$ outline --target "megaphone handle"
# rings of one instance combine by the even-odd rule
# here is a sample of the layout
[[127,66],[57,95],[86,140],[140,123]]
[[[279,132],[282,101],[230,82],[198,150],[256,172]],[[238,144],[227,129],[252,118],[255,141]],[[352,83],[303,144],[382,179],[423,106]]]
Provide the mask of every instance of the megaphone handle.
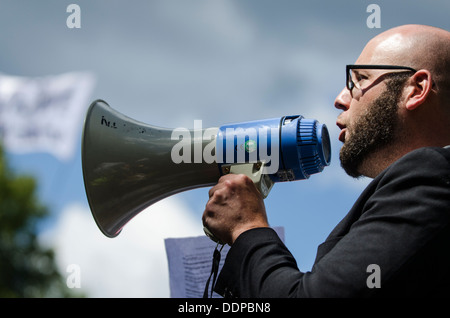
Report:
[[[226,170],[228,173],[239,174],[244,174],[248,176],[253,182],[258,190],[261,194],[264,200],[267,197],[274,183],[268,175],[262,174],[264,163],[257,162],[259,163],[252,163],[236,164],[228,166]],[[205,226],[204,226],[203,230],[208,237],[213,241],[219,244],[224,245],[224,243],[214,236],[210,230]]]
[[231,165],[229,171],[234,174],[244,174],[252,180],[256,187],[263,197],[264,200],[268,195],[274,183],[271,178],[267,175],[262,173],[264,168],[265,162],[258,162],[256,163],[251,163],[237,164]]

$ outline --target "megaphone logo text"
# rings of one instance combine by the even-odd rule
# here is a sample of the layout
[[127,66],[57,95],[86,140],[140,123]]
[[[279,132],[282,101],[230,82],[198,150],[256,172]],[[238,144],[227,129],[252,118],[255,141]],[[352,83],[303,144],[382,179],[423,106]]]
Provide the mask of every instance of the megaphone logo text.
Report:
[[[172,147],[171,154],[172,161],[177,164],[182,163],[226,163],[230,164],[247,163],[255,163],[260,162],[264,163],[262,174],[273,174],[277,172],[279,167],[279,143],[276,142],[279,134],[279,129],[267,125],[261,126],[257,129],[254,127],[242,127],[238,126],[228,127],[223,127],[224,134],[218,134],[219,128],[208,128],[203,131],[202,120],[194,120],[194,128],[193,133],[187,128],[180,127],[173,130],[170,139],[180,141]],[[225,150],[221,147],[225,142]]]

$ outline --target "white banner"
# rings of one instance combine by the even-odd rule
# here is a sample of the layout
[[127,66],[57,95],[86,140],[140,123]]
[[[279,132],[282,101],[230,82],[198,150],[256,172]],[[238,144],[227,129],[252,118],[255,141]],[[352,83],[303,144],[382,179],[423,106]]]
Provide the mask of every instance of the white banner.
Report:
[[86,111],[89,105],[89,99],[95,84],[94,76],[88,72],[75,72],[60,75],[31,78],[5,75],[0,74],[0,138],[6,151],[17,153],[44,152],[49,152],[61,160],[67,160],[73,157],[77,141],[81,132],[81,126]]

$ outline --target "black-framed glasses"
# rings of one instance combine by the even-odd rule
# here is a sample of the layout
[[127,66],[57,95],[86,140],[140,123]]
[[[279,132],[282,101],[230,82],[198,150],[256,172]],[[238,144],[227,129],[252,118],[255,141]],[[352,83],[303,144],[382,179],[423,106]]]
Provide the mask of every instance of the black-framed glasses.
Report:
[[346,65],[346,86],[348,90],[352,93],[353,88],[357,88],[358,90],[362,90],[367,88],[376,81],[379,77],[389,74],[400,73],[398,72],[390,72],[381,74],[376,80],[370,81],[367,87],[363,84],[367,82],[368,78],[362,75],[357,72],[353,72],[353,70],[365,69],[382,70],[403,70],[406,72],[418,72],[413,68],[405,66],[389,65],[364,65],[360,64],[356,65],[354,64]]

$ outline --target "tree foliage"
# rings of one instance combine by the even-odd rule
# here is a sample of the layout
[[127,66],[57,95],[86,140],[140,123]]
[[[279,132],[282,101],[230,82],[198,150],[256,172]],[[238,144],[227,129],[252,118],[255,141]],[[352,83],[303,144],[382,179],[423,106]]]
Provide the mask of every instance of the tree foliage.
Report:
[[0,297],[65,297],[70,296],[70,291],[67,287],[55,264],[53,250],[40,246],[37,237],[36,231],[38,222],[48,215],[47,209],[39,203],[36,193],[37,184],[34,178],[27,176],[16,176],[8,166],[3,151],[0,145]]

